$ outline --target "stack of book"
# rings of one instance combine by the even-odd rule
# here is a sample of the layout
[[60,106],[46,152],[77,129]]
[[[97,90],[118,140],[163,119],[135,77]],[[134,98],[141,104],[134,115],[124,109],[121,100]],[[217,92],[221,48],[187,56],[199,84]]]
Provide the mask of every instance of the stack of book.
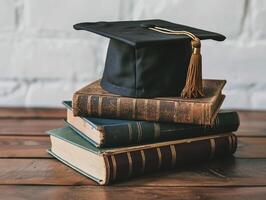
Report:
[[203,80],[205,98],[187,99],[176,97],[146,99],[125,97],[109,93],[101,88],[99,81],[94,82],[75,92],[72,101],[63,102],[67,110],[66,127],[49,131],[51,142],[50,154],[65,164],[103,185],[109,184],[113,182],[157,171],[183,167],[194,163],[205,162],[215,158],[232,155],[236,151],[237,143],[237,138],[232,132],[237,130],[239,126],[239,118],[237,113],[232,111],[219,111],[225,96],[221,93],[226,82],[222,80]]

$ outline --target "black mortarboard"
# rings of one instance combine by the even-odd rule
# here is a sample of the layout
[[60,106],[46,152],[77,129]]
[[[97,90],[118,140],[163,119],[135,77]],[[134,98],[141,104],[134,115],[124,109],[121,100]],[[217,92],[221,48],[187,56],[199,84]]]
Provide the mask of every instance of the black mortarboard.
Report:
[[219,41],[223,41],[226,37],[220,34],[173,23],[161,20],[144,20],[142,21],[99,22],[93,23],[81,23],[74,25],[75,29],[89,31],[110,38],[103,76],[101,82],[101,86],[107,91],[124,96],[135,97],[180,96],[182,92],[182,97],[196,97],[203,96],[202,92],[201,67],[200,44],[200,40],[205,39],[211,39]]

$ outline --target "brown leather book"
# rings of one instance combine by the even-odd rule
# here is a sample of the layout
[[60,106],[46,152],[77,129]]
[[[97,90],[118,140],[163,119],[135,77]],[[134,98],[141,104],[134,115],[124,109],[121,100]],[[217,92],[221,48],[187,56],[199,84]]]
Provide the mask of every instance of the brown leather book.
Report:
[[205,162],[214,158],[231,155],[236,151],[237,143],[237,138],[233,133],[228,133],[217,135],[197,137],[193,138],[156,143],[142,145],[117,148],[97,148],[89,142],[85,140],[70,128],[66,127],[49,131],[51,142],[51,148],[48,152],[51,154],[62,162],[86,176],[103,185],[137,176],[154,172],[179,168],[197,163]]
[[177,97],[161,97],[149,99],[124,97],[110,93],[101,88],[99,80],[90,84],[75,92],[73,96],[73,110],[74,116],[89,116],[109,118],[114,118],[134,120],[159,121],[162,122],[185,123],[208,125],[213,123],[221,105],[225,97],[221,92],[226,82],[225,80],[203,80],[203,85],[205,97],[204,98],[188,99]]

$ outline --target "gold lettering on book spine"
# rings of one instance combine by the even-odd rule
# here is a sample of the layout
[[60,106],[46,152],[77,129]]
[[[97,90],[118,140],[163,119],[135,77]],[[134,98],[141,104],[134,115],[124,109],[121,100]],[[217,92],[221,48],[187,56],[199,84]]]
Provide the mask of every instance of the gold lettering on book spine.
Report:
[[113,180],[115,180],[116,179],[117,167],[116,161],[114,155],[111,155],[111,157],[113,168]]
[[176,150],[174,145],[170,145],[171,154],[172,166],[173,168],[175,166],[176,162]]
[[133,98],[132,105],[133,103],[132,108],[132,119],[135,119],[136,117],[136,101],[138,100],[134,99]]
[[176,102],[174,102],[174,122],[178,122],[178,103]]
[[142,160],[142,164],[141,171],[143,174],[145,170],[145,162],[146,162],[144,150],[140,150]]
[[208,119],[209,108],[208,104],[204,104],[204,114],[205,112],[204,117],[202,120],[201,124],[207,124],[205,123],[210,122],[209,117]]
[[132,128],[131,124],[127,124],[128,126],[129,142],[130,141],[132,141]]
[[119,117],[120,117],[121,103],[121,99],[119,98],[117,98],[117,109],[116,116]]
[[203,104],[199,107],[201,107],[201,116],[199,120],[199,123],[202,124],[203,124],[205,113],[205,104]]
[[204,106],[205,113],[204,118],[205,119],[203,119],[201,124],[205,124],[210,122],[210,120],[208,116],[209,110],[209,105],[205,103]]
[[141,142],[142,138],[142,127],[140,122],[135,123],[137,124],[138,134],[138,142]]
[[103,97],[99,96],[98,103],[98,116],[101,116],[102,114],[102,103]]
[[215,139],[210,139],[211,150],[210,155],[210,159],[212,159],[214,157],[215,153],[216,144],[215,143]]
[[159,146],[157,149],[156,147],[158,158],[158,167],[156,168],[160,169],[161,168],[162,160],[162,156],[161,151]]
[[208,116],[208,120],[211,124],[211,108],[210,104],[205,104],[207,105],[209,109],[208,108],[207,118]]
[[160,118],[160,100],[157,100],[156,103],[156,120],[157,122]]
[[128,164],[129,164],[128,177],[130,177],[132,173],[132,158],[130,152],[127,152]]
[[92,96],[90,94],[87,99],[87,110],[88,114],[91,114],[91,100]]
[[154,139],[156,139],[160,138],[160,124],[158,123],[154,123]]
[[210,109],[209,104],[204,103],[206,104],[204,104],[205,112],[205,113],[203,121],[200,123],[203,124],[209,123],[210,125],[210,121],[209,114],[208,114]]
[[144,102],[144,117],[147,121],[148,119],[148,99],[145,99]]
[[191,110],[189,118],[190,118],[191,123],[194,123],[195,122],[194,115],[194,110],[195,112],[194,108],[195,110],[194,106],[195,108],[195,103],[190,103],[191,107]]

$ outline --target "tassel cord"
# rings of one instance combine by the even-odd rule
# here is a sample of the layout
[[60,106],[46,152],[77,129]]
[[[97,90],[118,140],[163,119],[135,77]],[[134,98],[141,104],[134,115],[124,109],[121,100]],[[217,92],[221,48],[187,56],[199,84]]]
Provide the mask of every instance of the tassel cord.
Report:
[[186,31],[176,31],[165,28],[155,26],[153,27],[149,27],[149,29],[158,32],[170,35],[185,35],[191,38],[192,52],[189,65],[188,68],[187,76],[185,86],[181,94],[181,97],[186,98],[196,98],[204,96],[202,82],[202,58],[200,53],[201,45],[200,39],[193,34],[193,33]]

